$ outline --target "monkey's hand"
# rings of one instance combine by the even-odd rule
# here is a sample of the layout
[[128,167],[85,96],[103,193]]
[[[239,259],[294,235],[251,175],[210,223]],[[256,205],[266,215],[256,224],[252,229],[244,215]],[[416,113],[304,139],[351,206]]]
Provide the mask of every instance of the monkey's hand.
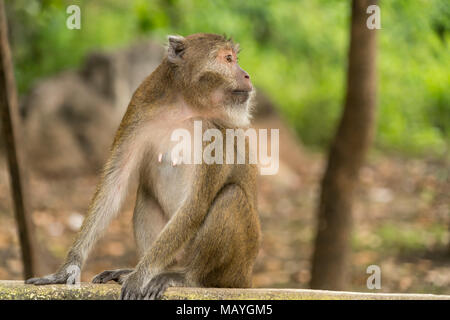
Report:
[[75,264],[68,264],[70,265],[65,265],[59,269],[56,273],[48,275],[47,276],[28,279],[24,282],[27,284],[41,285],[58,284],[64,284],[73,285],[79,283],[80,279],[81,271],[79,266]]
[[183,274],[176,272],[165,272],[156,275],[149,280],[145,281],[144,278],[135,271],[127,277],[123,284],[120,299],[125,300],[129,300],[133,299],[140,300],[157,300],[161,298],[168,287],[175,286],[184,286],[185,279]]

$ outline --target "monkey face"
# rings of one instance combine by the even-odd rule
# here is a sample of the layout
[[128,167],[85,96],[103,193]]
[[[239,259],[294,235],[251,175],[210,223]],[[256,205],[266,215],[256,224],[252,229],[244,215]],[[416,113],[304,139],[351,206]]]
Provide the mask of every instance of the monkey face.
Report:
[[198,91],[199,95],[213,95],[215,102],[220,96],[224,103],[242,104],[248,101],[253,88],[249,74],[239,66],[237,54],[239,50],[239,46],[231,41],[219,35],[211,34],[195,34],[187,37],[177,36],[169,36],[168,60],[177,66],[177,70],[186,89]]
[[253,89],[249,74],[240,67],[238,63],[237,53],[231,48],[224,48],[217,51],[216,62],[221,65],[218,67],[225,79],[229,79],[229,86],[225,88],[226,94],[233,104],[243,104],[247,102]]
[[173,66],[176,81],[181,84],[181,89],[185,98],[192,105],[206,109],[219,116],[224,114],[234,122],[244,123],[249,121],[249,111],[253,95],[253,88],[249,74],[239,66],[237,55],[239,51],[238,45],[220,35],[210,34],[195,34],[187,37],[175,36],[169,36],[168,60]]
[[237,49],[227,43],[217,46],[216,50],[211,51],[205,61],[202,68],[198,72],[198,87],[202,89],[197,91],[207,95],[204,97],[208,100],[207,104],[214,107],[223,109],[228,115],[231,111],[235,116],[232,118],[243,116],[244,118],[248,117],[249,102],[251,100],[253,89],[249,74],[240,67],[238,63],[237,53]]

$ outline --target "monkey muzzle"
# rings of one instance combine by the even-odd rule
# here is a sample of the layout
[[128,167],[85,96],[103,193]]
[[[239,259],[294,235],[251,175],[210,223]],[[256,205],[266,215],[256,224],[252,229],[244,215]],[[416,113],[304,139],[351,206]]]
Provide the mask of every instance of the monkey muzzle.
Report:
[[250,94],[253,89],[250,85],[249,87],[232,90],[233,99],[240,103],[244,103],[249,99],[250,95]]

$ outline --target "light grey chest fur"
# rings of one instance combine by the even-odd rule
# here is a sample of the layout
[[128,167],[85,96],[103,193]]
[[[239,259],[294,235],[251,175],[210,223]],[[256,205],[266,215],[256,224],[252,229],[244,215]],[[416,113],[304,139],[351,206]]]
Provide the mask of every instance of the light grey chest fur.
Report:
[[193,181],[194,177],[195,165],[189,164],[174,164],[167,152],[166,154],[159,155],[156,164],[150,171],[153,192],[160,202],[160,205],[167,215],[172,216],[183,204],[189,193],[192,189]]

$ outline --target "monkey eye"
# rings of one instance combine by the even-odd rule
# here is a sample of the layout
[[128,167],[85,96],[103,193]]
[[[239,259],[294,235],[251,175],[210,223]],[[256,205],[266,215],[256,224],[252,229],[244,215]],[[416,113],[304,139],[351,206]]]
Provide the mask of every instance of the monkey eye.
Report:
[[233,60],[232,55],[228,55],[224,58],[226,58],[227,62],[231,63]]

